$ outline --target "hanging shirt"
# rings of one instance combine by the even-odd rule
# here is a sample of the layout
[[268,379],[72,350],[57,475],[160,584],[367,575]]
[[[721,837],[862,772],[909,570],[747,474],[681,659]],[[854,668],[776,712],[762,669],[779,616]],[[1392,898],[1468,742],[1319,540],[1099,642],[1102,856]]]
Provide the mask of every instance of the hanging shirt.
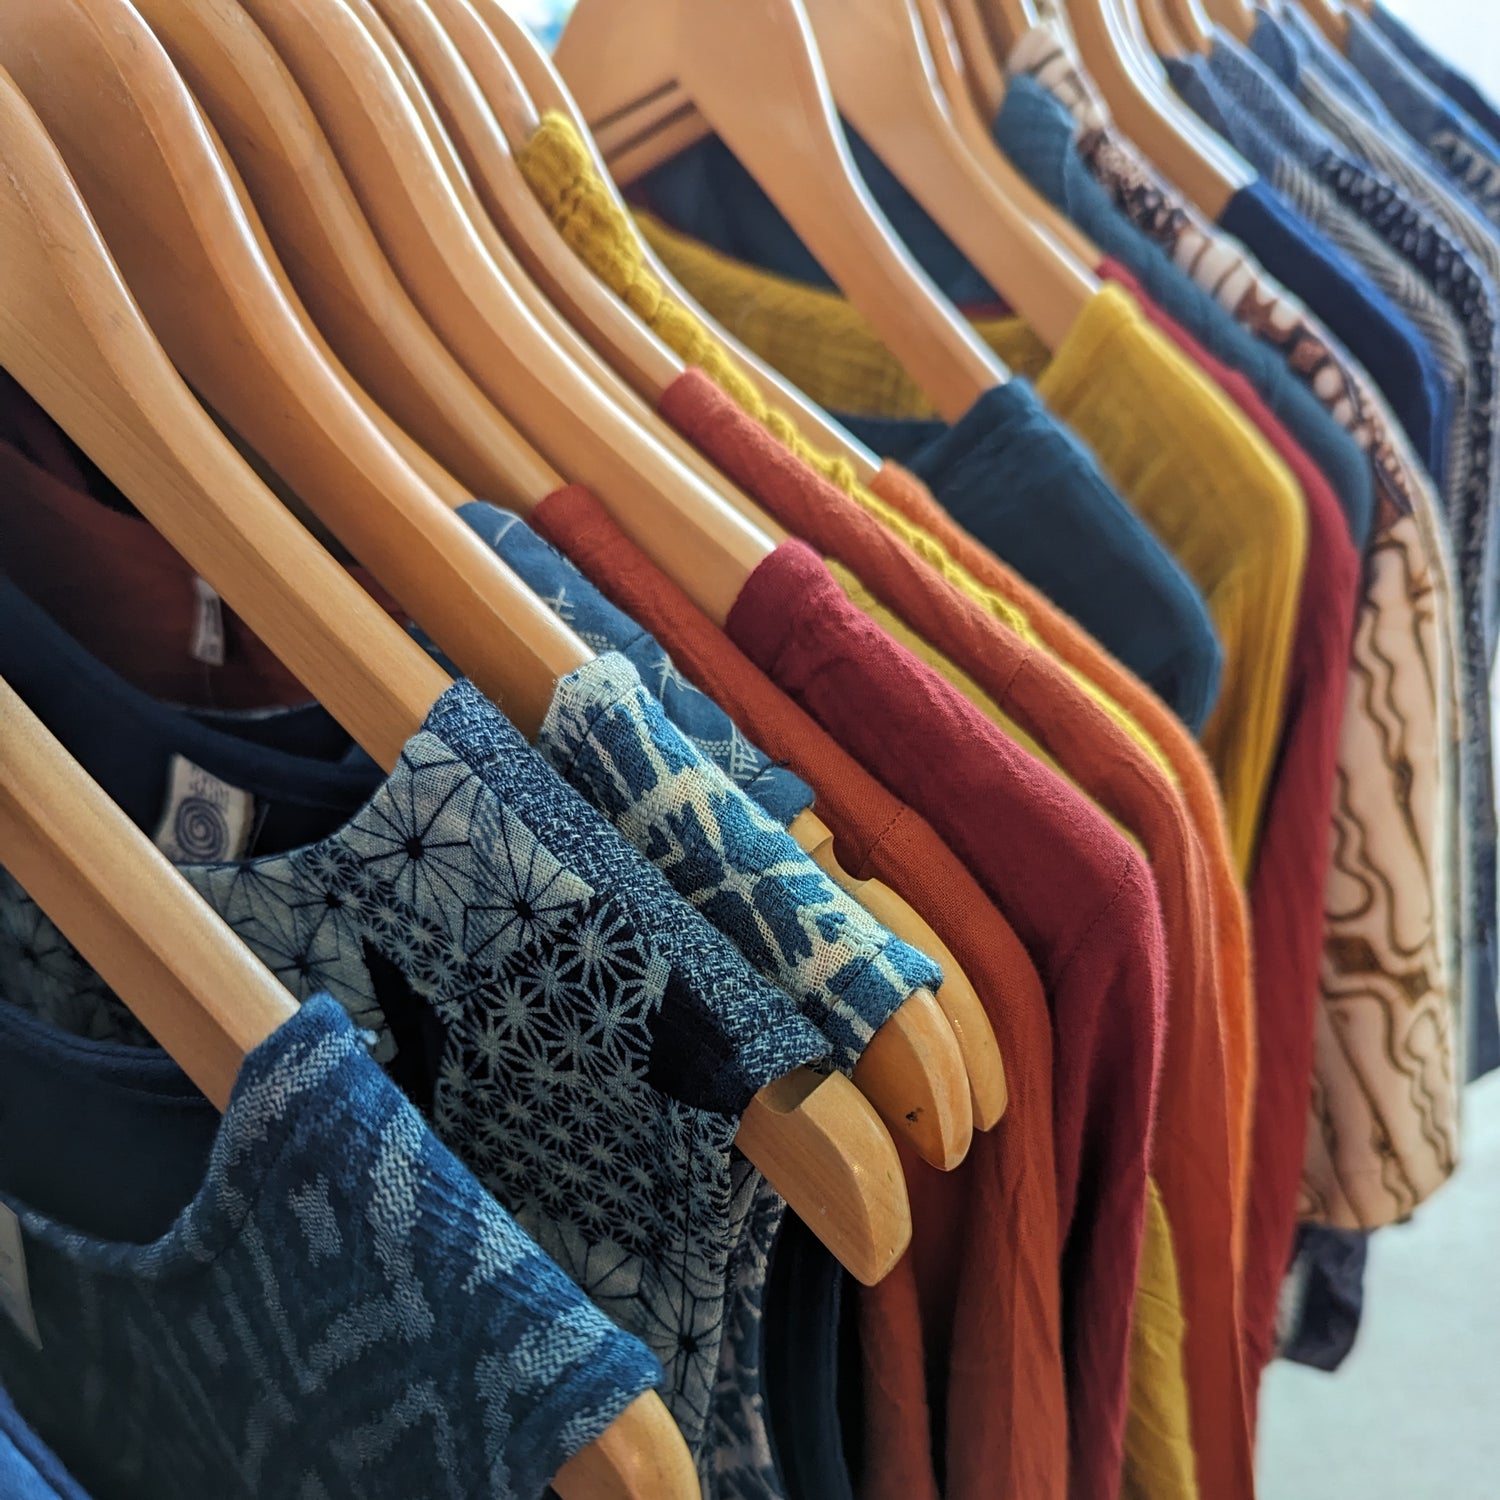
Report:
[[[1106,812],[1137,835],[1149,858],[1161,905],[1168,961],[1167,1026],[1150,1159],[1181,1247],[1181,1305],[1168,1308],[1179,1340],[1184,1317],[1193,1336],[1188,1358],[1196,1401],[1193,1432],[1215,1461],[1204,1468],[1215,1476],[1239,1466],[1215,1493],[1247,1492],[1252,1487],[1234,1273],[1238,1254],[1228,1138],[1224,1057],[1214,985],[1213,922],[1199,844],[1188,814],[1164,770],[1096,700],[1024,633],[1025,621],[1009,625],[946,580],[858,505],[811,475],[748,417],[729,406],[705,377],[690,373],[668,390],[660,409],[733,481],[770,508],[776,520],[823,552],[845,592],[852,592],[841,569],[856,569],[863,584],[850,595],[863,609],[866,588],[972,677],[980,690],[1056,758],[1063,771]],[[1137,1302],[1145,1347],[1171,1346],[1173,1336],[1149,1328],[1164,1300]]]
[[[1173,560],[1110,488],[1086,450],[1040,408],[1024,382],[1011,382],[982,398],[931,460],[941,471],[943,499],[961,511],[964,523],[1092,631],[1197,729],[1212,707],[1219,676],[1219,653],[1203,603]],[[771,410],[699,321],[679,305],[646,267],[636,229],[612,205],[573,126],[561,116],[549,113],[517,158],[562,235],[598,276],[692,366],[701,369],[780,441],[849,495],[858,484],[848,466],[822,462],[785,416]],[[1031,500],[1044,488],[1054,526],[1035,527]],[[1013,483],[997,487],[992,475],[1003,471]]]
[[[170,766],[186,764],[269,850],[278,803],[300,809],[302,823],[344,824],[283,854],[221,844],[216,863],[181,863],[182,872],[299,998],[325,989],[380,1039],[378,1051],[400,1083],[430,1109],[440,1135],[578,1284],[620,1325],[638,1332],[668,1368],[664,1394],[702,1462],[728,1292],[729,1264],[757,1176],[730,1150],[739,1115],[755,1090],[828,1049],[783,993],[752,975],[732,947],[544,763],[467,683],[447,692],[384,782],[367,767],[322,766],[273,750],[276,722],[251,719],[245,729],[259,744],[145,701],[80,653],[6,587],[3,675],[142,826],[153,826]],[[87,995],[78,960],[55,958],[29,988],[49,1012]],[[6,930],[15,934],[47,926],[10,881]],[[30,948],[13,943],[0,958],[10,990]],[[179,837],[178,859],[205,851]],[[363,796],[344,801],[351,774]]]
[[[1500,222],[1500,144],[1423,76],[1372,20],[1357,11],[1350,14],[1344,53],[1339,55],[1340,69],[1328,73],[1330,81],[1341,87],[1349,98],[1377,123],[1392,116],[1471,204],[1492,222]],[[1369,86],[1358,90],[1348,84],[1359,81]]]
[[1476,125],[1493,140],[1500,140],[1500,113],[1472,81],[1431,50],[1398,18],[1383,6],[1376,3],[1370,13],[1370,18],[1383,35],[1392,42],[1400,53],[1473,119]]
[[[1144,1207],[1144,1179],[1162,992],[1160,919],[1150,872],[1098,815],[1062,783],[1025,758],[968,703],[852,608],[814,553],[789,541],[758,566],[733,608],[727,627],[732,638],[897,793],[927,815],[1010,918],[1037,964],[1057,1011],[1056,1101],[1066,1322],[1064,1336],[1070,1378],[1092,1420],[1073,1431],[1072,1482],[1078,1494],[1110,1495],[1118,1489],[1125,1413],[1128,1329]],[[890,734],[887,726],[917,722],[927,727],[921,737]],[[1111,1126],[1097,1138],[1090,1127],[1107,1115]]]
[[890,464],[876,476],[875,487],[882,497],[943,542],[953,556],[984,585],[1024,606],[1033,627],[1059,657],[1105,688],[1147,732],[1165,755],[1190,811],[1205,854],[1206,869],[1213,884],[1213,907],[1217,937],[1220,1025],[1226,1051],[1226,1080],[1230,1095],[1234,1173],[1239,1198],[1243,1201],[1249,1130],[1249,1082],[1254,1069],[1247,921],[1243,894],[1228,851],[1228,836],[1219,792],[1201,751],[1166,707],[1045,598],[1040,597],[954,523],[923,488]]
[[718,704],[683,677],[656,638],[612,604],[572,564],[513,513],[481,502],[472,502],[458,511],[467,523],[567,625],[597,653],[615,652],[628,659],[666,716],[691,744],[784,829],[801,813],[814,806],[813,790],[785,765],[774,762],[752,743]]
[[0,1389],[0,1483],[10,1500],[88,1500],[87,1496],[50,1450],[43,1444],[16,1410],[7,1393]]
[[[1349,347],[1361,346],[1367,367],[1381,372],[1382,386],[1430,473],[1441,483],[1454,395],[1444,383],[1433,355],[1412,325],[1354,263],[1288,214],[1270,214],[1257,262],[1238,241],[1202,217],[1114,125],[1105,102],[1063,31],[1041,23],[1018,38],[1005,61],[1010,77],[1032,77],[1066,108],[1077,128],[1075,149],[1121,212],[1257,338],[1282,352],[1288,367],[1365,449],[1369,445],[1345,417],[1330,385],[1350,383],[1355,371],[1347,352],[1334,346],[1336,333]],[[1360,369],[1358,384],[1370,384]],[[1317,307],[1322,323],[1307,310]]]
[[[8,1106],[21,1110],[0,1139],[0,1203],[19,1231],[37,1343],[6,1321],[0,1328],[0,1368],[28,1417],[92,1490],[197,1500],[206,1495],[541,1496],[554,1471],[661,1374],[641,1343],[615,1329],[477,1184],[376,1067],[342,1007],[316,995],[246,1059],[222,1121],[162,1052],[67,1037],[10,1004],[0,1005],[0,1066]],[[177,1142],[166,1163],[150,1146],[170,1135]]]
[[1500,539],[1491,518],[1495,490],[1497,391],[1495,383],[1497,285],[1487,267],[1495,266],[1500,248],[1484,226],[1322,81],[1290,31],[1281,57],[1300,98],[1318,112],[1319,125],[1309,121],[1285,86],[1255,59],[1221,40],[1212,57],[1214,75],[1269,131],[1281,127],[1312,169],[1409,259],[1411,267],[1443,297],[1464,328],[1470,392],[1463,432],[1466,439],[1463,461],[1450,470],[1446,499],[1462,609],[1462,657],[1466,738],[1463,770],[1473,853],[1468,914],[1467,1011],[1472,1016],[1493,1016],[1496,987],[1495,883],[1495,810],[1490,744],[1488,682],[1497,569],[1491,554]]
[[[1004,1059],[1010,1104],[996,1129],[975,1137],[968,1159],[954,1172],[908,1171],[914,1223],[913,1247],[881,1285],[858,1292],[864,1364],[863,1489],[868,1496],[937,1499],[942,1471],[951,1497],[983,1497],[999,1483],[1018,1494],[1058,1497],[1067,1492],[1067,1426],[1060,1350],[1058,1214],[1054,1168],[1051,1037],[1043,985],[1014,932],[932,827],[886,790],[744,656],[631,541],[592,498],[575,489],[548,498],[533,518],[618,603],[668,644],[679,667],[711,691],[772,755],[785,760],[818,789],[819,810],[836,832],[840,857],[853,874],[883,879],[920,911],[952,950],[984,1003]],[[777,1327],[803,1351],[810,1327],[773,1303],[768,1309],[767,1349]]]

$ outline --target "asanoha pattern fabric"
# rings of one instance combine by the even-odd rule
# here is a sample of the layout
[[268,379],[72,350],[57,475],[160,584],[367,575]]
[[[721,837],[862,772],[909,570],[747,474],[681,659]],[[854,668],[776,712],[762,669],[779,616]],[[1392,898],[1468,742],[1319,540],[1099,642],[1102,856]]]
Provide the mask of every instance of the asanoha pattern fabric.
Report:
[[[1332,144],[1308,165],[1396,249],[1450,306],[1465,332],[1470,382],[1464,425],[1465,462],[1446,488],[1447,521],[1455,559],[1460,608],[1465,737],[1462,771],[1471,855],[1467,918],[1466,1011],[1477,1020],[1484,1006],[1493,1011],[1497,980],[1496,891],[1496,814],[1490,736],[1489,671],[1495,645],[1496,549],[1500,536],[1494,517],[1500,450],[1494,426],[1500,419],[1500,388],[1496,385],[1500,247],[1483,223],[1400,145],[1398,130],[1388,135],[1372,125],[1309,64],[1316,55],[1286,31],[1287,45],[1279,54],[1288,81],[1317,120],[1307,119],[1307,131]],[[1301,109],[1284,84],[1256,59],[1221,38],[1209,63],[1223,85],[1271,119]]]
[[833,1044],[833,1065],[851,1072],[875,1032],[916,989],[941,985],[941,970],[934,962],[888,932],[822,872],[779,825],[765,815],[674,729],[627,660],[607,653],[560,680],[537,745],[556,770],[600,809],[737,948],[755,970],[779,985]]
[[[781,991],[754,976],[734,950],[608,823],[561,780],[472,686],[461,681],[443,696],[391,775],[350,823],[315,845],[234,865],[182,867],[185,875],[299,999],[323,989],[385,1039],[385,1054],[427,1048],[424,1067],[398,1054],[393,1062],[429,1079],[436,1130],[537,1241],[616,1323],[641,1337],[666,1367],[665,1397],[695,1453],[706,1461],[704,1442],[723,1332],[729,1261],[757,1174],[730,1152],[739,1116],[756,1088],[828,1053],[828,1045]],[[24,904],[24,894],[7,878],[0,905]],[[9,953],[0,971],[26,972],[26,955]]]
[[[834,1066],[851,1072],[876,1031],[916,989],[941,984],[940,967],[883,928],[819,869],[786,832],[675,731],[626,658],[608,653],[560,680],[537,746],[562,775],[589,798],[741,952],[752,967],[786,991],[832,1043]],[[770,1450],[766,1401],[759,1379],[761,1328],[770,1254],[786,1205],[758,1178],[730,1268],[730,1300],[715,1399],[715,1477],[722,1500],[773,1500],[781,1494]]]
[[[1241,323],[1284,354],[1288,364],[1370,456],[1378,500],[1355,636],[1335,804],[1316,1083],[1301,1210],[1311,1220],[1373,1227],[1406,1214],[1452,1170],[1451,1150],[1431,1151],[1427,1112],[1410,1108],[1427,1061],[1387,1038],[1422,1038],[1434,1010],[1450,1005],[1456,951],[1441,947],[1459,882],[1456,767],[1460,726],[1456,691],[1455,620],[1434,494],[1367,378],[1295,299],[1266,275],[1237,243],[1208,224],[1166,185],[1130,143],[1096,121],[1109,119],[1091,80],[1057,35],[1032,32],[1018,44],[1009,65],[1042,81],[1081,123],[1078,150],[1121,210]],[[1393,1151],[1402,1163],[1398,1172],[1387,1165]]]
[[[163,1236],[149,1244],[110,1242],[78,1232],[8,1198],[20,1221],[41,1347],[37,1351],[6,1322],[0,1329],[0,1367],[22,1410],[76,1474],[100,1496],[149,1495],[154,1500],[257,1500],[270,1495],[307,1500],[537,1500],[560,1464],[596,1436],[660,1373],[642,1344],[613,1328],[482,1190],[371,1060],[364,1041],[335,1001],[316,996],[245,1061],[199,1191]],[[42,1025],[8,1007],[0,1046],[27,1049]]]
[[478,501],[459,508],[464,520],[582,640],[598,653],[616,652],[628,659],[674,726],[710,761],[784,828],[815,802],[813,790],[787,767],[774,763],[746,738],[722,709],[678,672],[671,659],[656,639],[613,605],[565,558],[512,513]]

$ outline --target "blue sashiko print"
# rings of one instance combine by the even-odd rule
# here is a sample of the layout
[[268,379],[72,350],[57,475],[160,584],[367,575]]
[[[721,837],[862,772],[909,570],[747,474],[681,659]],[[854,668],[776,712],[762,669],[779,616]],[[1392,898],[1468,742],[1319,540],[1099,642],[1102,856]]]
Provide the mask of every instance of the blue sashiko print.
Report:
[[[600,808],[737,947],[759,972],[781,985],[834,1044],[834,1065],[851,1072],[875,1031],[918,987],[937,987],[943,978],[937,964],[894,937],[826,876],[778,825],[733,785],[672,727],[628,660],[609,653],[561,679],[537,742],[544,755]],[[775,1500],[779,1495],[760,1373],[761,1330],[770,1254],[785,1211],[781,1199],[759,1180],[732,1264],[728,1335],[720,1365],[715,1410],[716,1493],[720,1500]]]
[[608,653],[560,680],[537,744],[554,768],[601,810],[736,947],[757,971],[781,986],[834,1045],[834,1066],[851,1071],[875,1032],[916,989],[941,985],[939,965],[888,932],[826,875],[779,825],[742,794],[670,724],[628,660]]
[[599,654],[614,651],[627,658],[675,727],[712,763],[784,828],[814,803],[814,791],[788,768],[775,763],[746,738],[721,707],[683,676],[658,641],[600,593],[574,566],[514,514],[476,500],[460,508],[462,518],[592,650]]
[[[365,1041],[333,1000],[316,996],[246,1060],[193,1197],[160,1236],[147,1244],[90,1236],[6,1197],[21,1226],[40,1349],[0,1319],[0,1368],[22,1411],[84,1484],[100,1496],[149,1495],[154,1500],[412,1500],[537,1500],[560,1465],[598,1435],[660,1372],[640,1342],[613,1328],[482,1189],[371,1060]],[[9,1066],[52,1071],[62,1111],[74,1079],[116,1094],[141,1088],[141,1073],[179,1073],[164,1055],[118,1044],[76,1043],[9,1005],[0,1005],[0,1052]],[[144,1104],[177,1120],[200,1104],[168,1085]]]
[[[545,1250],[622,1327],[640,1336],[666,1367],[665,1397],[695,1453],[702,1454],[724,1321],[730,1258],[757,1174],[731,1150],[739,1118],[755,1089],[828,1053],[828,1043],[580,797],[570,790],[472,686],[460,681],[444,695],[367,805],[336,834],[296,851],[228,865],[181,867],[187,877],[299,999],[325,990],[379,1039],[376,1050],[408,1088],[425,1089],[437,1132]],[[4,926],[21,931],[37,919],[17,912]],[[26,902],[9,880],[2,907]]]

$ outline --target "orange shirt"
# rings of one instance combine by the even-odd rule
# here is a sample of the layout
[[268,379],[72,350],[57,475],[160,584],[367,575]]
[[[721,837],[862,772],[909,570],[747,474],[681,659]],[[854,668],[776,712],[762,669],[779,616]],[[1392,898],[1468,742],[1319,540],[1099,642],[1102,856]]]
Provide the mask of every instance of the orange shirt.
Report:
[[1218,993],[1230,1104],[1232,1163],[1241,1223],[1246,1190],[1254,1060],[1251,969],[1247,907],[1230,852],[1225,817],[1215,778],[1202,752],[1183,725],[1161,700],[1077,625],[956,524],[916,478],[893,463],[885,463],[870,486],[882,498],[939,539],[951,555],[975,577],[1024,609],[1033,628],[1052,652],[1080,670],[1130,713],[1169,759],[1203,845],[1212,888],[1218,967]]
[[1187,1332],[1184,1359],[1202,1492],[1219,1498],[1253,1493],[1253,1458],[1246,1414],[1240,1308],[1235,1274],[1236,1208],[1232,1186],[1225,1067],[1216,989],[1213,894],[1200,841],[1185,803],[1153,760],[1057,661],[948,582],[864,508],[799,462],[699,372],[687,372],[661,398],[658,409],[729,477],[766,505],[784,527],[857,574],[861,583],[918,634],[969,675],[1000,709],[1054,756],[1067,776],[1103,810],[1136,834],[1152,864],[1170,959],[1166,1035],[1149,1163],[1170,1217]]
[[[839,859],[856,875],[883,879],[927,919],[952,951],[983,999],[1003,1054],[1010,1104],[996,1130],[976,1137],[966,1163],[948,1175],[908,1162],[915,1233],[911,1250],[885,1283],[860,1292],[867,1446],[862,1500],[917,1500],[1000,1494],[1061,1500],[1067,1489],[1067,1415],[1062,1371],[1058,1233],[1052,1134],[1051,1036],[1047,1005],[1038,976],[1015,934],[966,869],[925,821],[885,790],[749,661],[625,535],[597,502],[575,487],[548,498],[531,519],[603,592],[659,639],[683,674],[713,696],[765,753],[786,763],[816,789],[818,814],[836,831]],[[946,1413],[946,1486],[940,1490],[932,1454],[933,1412]]]

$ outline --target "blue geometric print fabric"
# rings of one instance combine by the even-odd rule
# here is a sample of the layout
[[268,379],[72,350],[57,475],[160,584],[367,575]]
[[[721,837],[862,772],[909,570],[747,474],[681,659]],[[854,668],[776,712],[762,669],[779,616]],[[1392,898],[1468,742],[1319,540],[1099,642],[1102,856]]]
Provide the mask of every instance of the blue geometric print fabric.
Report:
[[[729,1256],[742,1230],[731,1218],[738,1174],[756,1175],[730,1155],[739,1116],[755,1089],[803,1064],[824,1058],[829,1046],[782,993],[753,974],[726,940],[544,762],[473,687],[461,681],[445,694],[403,752],[397,768],[350,823],[315,845],[234,865],[183,868],[185,875],[300,1000],[324,989],[379,1039],[380,1054],[409,1088],[427,1088],[436,1131],[543,1248],[622,1327],[639,1335],[667,1367],[666,1399],[694,1450],[701,1455],[722,1334]],[[0,930],[36,932],[38,919],[17,909]],[[16,951],[0,956],[0,973],[34,968]],[[0,907],[29,905],[9,880]]]
[[[37,1350],[7,1323],[0,1330],[0,1368],[29,1419],[96,1494],[171,1500],[408,1500],[415,1495],[440,1500],[536,1500],[559,1465],[595,1436],[660,1373],[641,1343],[614,1330],[473,1180],[370,1059],[365,1043],[336,1002],[316,996],[246,1060],[196,1194],[162,1236],[150,1243],[110,1241],[79,1233],[17,1202],[41,1347]],[[8,1007],[1,1046],[46,1056],[45,1027]]]
[[890,934],[822,871],[783,829],[742,794],[671,725],[627,659],[611,652],[560,679],[537,746],[558,772],[598,807],[739,950],[753,968],[792,996],[801,1011],[833,1044],[834,1066],[851,1072],[875,1032],[916,989],[941,985],[939,965]]
[[568,560],[537,535],[517,515],[476,500],[460,508],[461,517],[595,653],[617,652],[629,660],[674,725],[709,760],[784,828],[814,803],[814,791],[788,768],[775,764],[747,739],[718,705],[683,677],[658,641],[605,598]]

